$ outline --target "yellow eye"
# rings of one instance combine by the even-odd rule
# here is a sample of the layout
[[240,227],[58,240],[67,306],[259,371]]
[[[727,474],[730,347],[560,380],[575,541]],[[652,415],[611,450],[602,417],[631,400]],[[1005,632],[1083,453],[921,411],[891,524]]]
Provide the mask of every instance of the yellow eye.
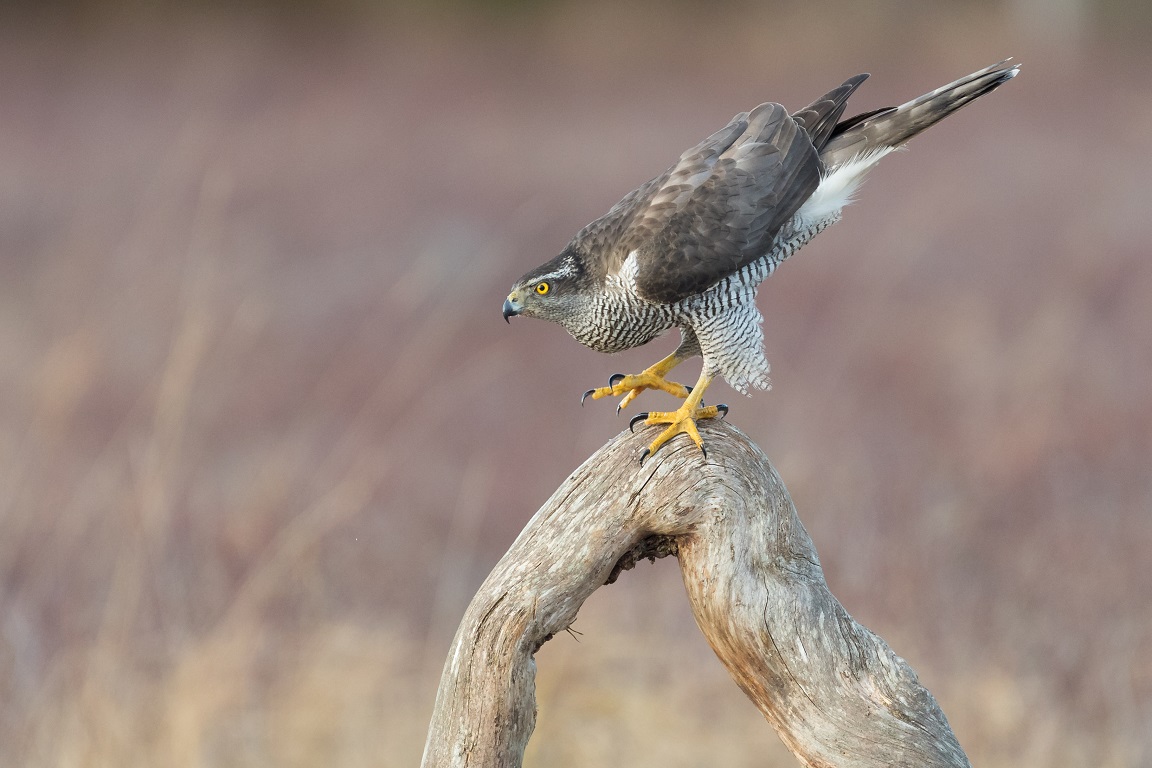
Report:
[[545,282],[541,282],[536,285],[535,290],[537,294],[541,295],[545,295],[549,293],[550,289],[549,283]]

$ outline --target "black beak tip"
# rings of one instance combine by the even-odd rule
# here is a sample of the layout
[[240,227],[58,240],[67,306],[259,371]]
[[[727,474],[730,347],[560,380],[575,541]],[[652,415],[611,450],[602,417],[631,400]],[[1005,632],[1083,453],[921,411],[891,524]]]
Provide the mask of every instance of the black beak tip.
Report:
[[510,317],[516,315],[517,313],[510,300],[506,299],[503,304],[502,311],[503,318],[505,319],[506,323],[510,323]]

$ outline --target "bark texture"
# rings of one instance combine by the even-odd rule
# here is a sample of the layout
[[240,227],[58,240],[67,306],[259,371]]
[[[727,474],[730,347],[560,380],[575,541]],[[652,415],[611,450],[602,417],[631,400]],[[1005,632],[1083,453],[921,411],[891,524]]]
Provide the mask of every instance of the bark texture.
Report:
[[464,615],[444,668],[422,762],[425,768],[445,766],[519,766],[535,723],[534,654],[543,643],[572,624],[584,599],[644,557],[678,556],[696,622],[735,681],[762,712],[804,766],[970,766],[941,711],[909,666],[882,639],[854,621],[827,588],[816,552],[781,480],[760,449],[729,424],[708,422],[699,425],[708,448],[707,460],[686,440],[677,440],[641,465],[636,461],[652,435],[649,429],[617,436],[580,466],[539,510],[483,584]]

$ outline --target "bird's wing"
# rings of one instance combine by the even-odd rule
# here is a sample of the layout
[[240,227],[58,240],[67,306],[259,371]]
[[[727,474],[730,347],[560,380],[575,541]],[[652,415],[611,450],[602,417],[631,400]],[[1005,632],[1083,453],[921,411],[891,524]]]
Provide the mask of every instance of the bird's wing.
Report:
[[637,253],[636,287],[643,299],[670,304],[702,291],[768,253],[778,232],[819,185],[823,166],[808,133],[781,105],[770,103],[761,105],[685,155],[643,199],[635,199],[631,205],[644,207],[632,213],[630,226],[620,234],[615,253]]
[[639,244],[651,238],[663,228],[670,214],[676,211],[678,197],[689,194],[710,176],[718,159],[747,130],[749,113],[737,114],[726,126],[682,154],[678,162],[662,174],[629,193],[604,215],[586,226],[574,237],[572,245],[589,257],[590,267],[600,275],[617,273],[630,252]]
[[849,98],[870,75],[864,72],[849,79],[804,109],[792,115],[793,119],[805,129],[817,150],[821,150],[827,143],[835,131],[839,130],[838,122],[845,110]]

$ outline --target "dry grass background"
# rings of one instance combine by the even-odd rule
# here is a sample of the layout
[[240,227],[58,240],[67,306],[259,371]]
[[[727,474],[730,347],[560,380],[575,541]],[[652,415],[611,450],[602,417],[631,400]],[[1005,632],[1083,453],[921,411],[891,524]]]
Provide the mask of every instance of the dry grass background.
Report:
[[[834,592],[920,672],[977,765],[1152,766],[1152,185],[1152,97],[1140,35],[1098,23],[1095,5],[1015,3],[845,5],[508,6],[496,11],[416,8],[153,12],[85,4],[68,16],[8,19],[0,31],[0,751],[0,764],[34,766],[400,766],[418,761],[441,662],[464,604],[523,523],[570,470],[623,425],[608,406],[578,407],[579,392],[667,352],[670,340],[612,359],[581,348],[552,326],[502,322],[497,309],[513,278],[556,252],[575,230],[735,113],[768,98],[797,108],[854,72],[875,73],[854,101],[861,110],[903,100],[1013,53],[1026,63],[1023,76],[886,160],[843,221],[781,270],[760,292],[776,389],[746,401],[728,391],[733,420],[773,456],[818,547]],[[659,562],[596,594],[575,627],[539,653],[539,726],[528,755],[530,765],[794,765],[697,636],[672,562]]]

